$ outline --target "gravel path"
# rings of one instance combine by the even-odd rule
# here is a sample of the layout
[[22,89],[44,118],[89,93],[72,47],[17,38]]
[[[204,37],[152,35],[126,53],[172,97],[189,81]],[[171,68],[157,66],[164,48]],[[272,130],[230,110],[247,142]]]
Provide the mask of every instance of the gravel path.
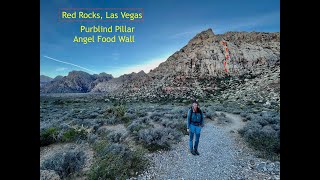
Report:
[[[202,130],[200,139],[199,148],[200,156],[193,156],[188,149],[189,136],[183,136],[182,141],[175,145],[171,151],[161,151],[154,153],[148,155],[153,164],[146,172],[142,174],[136,179],[216,179],[222,180],[227,179],[279,179],[280,167],[280,163],[264,162],[268,160],[263,160],[255,157],[251,154],[239,146],[239,142],[234,138],[236,133],[230,133],[230,129],[214,125],[214,123],[209,121]],[[271,175],[267,168],[267,167],[272,166],[272,174]]]

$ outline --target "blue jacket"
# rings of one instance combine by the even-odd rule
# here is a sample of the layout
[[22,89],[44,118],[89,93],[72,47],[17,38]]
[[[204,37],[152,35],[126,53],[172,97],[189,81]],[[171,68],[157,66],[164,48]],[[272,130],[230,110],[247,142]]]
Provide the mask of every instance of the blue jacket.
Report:
[[[200,123],[201,126],[203,126],[204,122],[204,116],[202,110],[200,115],[199,111],[198,113],[193,112],[192,115],[192,121],[194,121]],[[193,124],[191,121],[190,115],[191,117],[191,111],[194,111],[191,109],[189,109],[187,116],[187,127],[189,130],[190,124]],[[201,115],[202,113],[202,117]]]

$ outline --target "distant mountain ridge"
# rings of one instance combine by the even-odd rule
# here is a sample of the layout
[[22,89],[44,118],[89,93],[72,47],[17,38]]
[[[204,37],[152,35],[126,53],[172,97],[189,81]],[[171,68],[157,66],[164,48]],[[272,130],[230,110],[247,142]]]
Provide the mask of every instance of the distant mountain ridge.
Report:
[[40,75],[40,87],[51,81],[53,78],[43,75]]
[[81,71],[70,71],[67,76],[58,76],[40,88],[40,92],[43,93],[85,93],[90,92],[92,88],[94,88],[97,84],[102,82],[107,81],[113,78],[113,76],[109,74],[103,73],[91,75],[88,73]]
[[[90,75],[81,71],[71,72],[67,76],[58,81],[47,83],[44,87],[42,92],[48,93],[55,92],[97,92],[104,93],[111,98],[121,99],[126,101],[135,100],[161,100],[162,98],[177,99],[190,99],[194,97],[203,97],[212,98],[219,94],[219,98],[233,100],[239,98],[264,102],[274,101],[278,101],[279,97],[280,71],[280,33],[254,32],[230,32],[215,35],[211,28],[198,34],[193,38],[183,47],[172,55],[164,62],[148,73],[143,72],[126,74],[114,79],[111,75]],[[226,60],[225,55],[225,48],[221,43],[222,41],[226,42],[229,51],[230,57],[227,61],[228,72],[225,71],[224,61]]]

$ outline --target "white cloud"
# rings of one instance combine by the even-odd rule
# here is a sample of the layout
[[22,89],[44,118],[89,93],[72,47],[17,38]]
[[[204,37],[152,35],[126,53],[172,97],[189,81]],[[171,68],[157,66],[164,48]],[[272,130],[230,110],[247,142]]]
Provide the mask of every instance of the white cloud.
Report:
[[64,71],[68,69],[69,68],[62,67],[60,67],[55,70],[57,71]]

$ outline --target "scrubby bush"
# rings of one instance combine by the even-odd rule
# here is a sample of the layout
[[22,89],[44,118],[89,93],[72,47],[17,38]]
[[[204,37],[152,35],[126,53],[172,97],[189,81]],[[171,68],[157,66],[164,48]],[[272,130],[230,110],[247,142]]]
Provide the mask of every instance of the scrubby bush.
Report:
[[135,134],[136,133],[140,130],[145,128],[149,127],[147,123],[143,123],[141,120],[141,119],[133,121],[132,120],[131,124],[129,124],[127,128],[130,132]]
[[240,114],[240,116],[246,118],[248,115],[249,114],[245,111],[242,111]]
[[177,123],[175,127],[175,128],[183,134],[185,135],[189,135],[189,133],[187,131],[187,124],[186,120],[182,119],[179,119],[178,118]]
[[255,121],[258,123],[263,127],[269,124],[268,121],[264,118],[260,118]]
[[247,116],[250,117],[250,121],[247,123],[243,129],[239,130],[239,132],[249,144],[249,145],[255,149],[260,151],[263,155],[261,155],[265,158],[272,159],[276,157],[280,154],[280,129],[279,118],[277,114],[269,113],[265,113],[265,115],[257,114],[258,115],[253,115],[251,114]]
[[171,120],[175,120],[180,118],[183,117],[183,114],[172,114],[167,117]]
[[156,122],[162,121],[161,120],[161,119],[163,115],[161,113],[155,112],[156,113],[152,113],[150,116],[150,120],[151,119]]
[[100,124],[101,120],[95,119],[75,119],[77,120],[73,121],[73,124],[86,127],[92,127],[96,125],[101,124],[101,122]]
[[220,117],[225,118],[226,118],[226,114],[221,112],[219,115]]
[[153,151],[160,149],[166,149],[166,150],[170,148],[170,145],[180,140],[182,133],[174,129],[168,128],[150,128],[146,129],[143,129],[138,132],[139,143],[140,141],[148,150]]
[[114,115],[117,117],[123,117],[125,115],[126,111],[126,107],[124,105],[120,105],[115,107],[114,108]]
[[112,125],[119,124],[120,123],[120,119],[114,116],[113,116],[109,117],[109,118],[105,120],[105,123],[108,125]]
[[112,130],[105,128],[99,128],[96,133],[98,136],[99,137],[107,137],[112,131]]
[[241,114],[242,111],[238,109],[234,108],[234,109],[230,111],[231,113],[236,114]]
[[246,119],[247,121],[251,121],[256,120],[262,118],[260,117],[259,117],[255,114],[249,113],[251,114],[247,114]]
[[139,117],[135,114],[137,113],[128,113],[126,116],[130,118],[132,120],[134,120],[138,118]]
[[139,117],[143,117],[147,116],[147,112],[141,111],[143,112],[139,111],[135,113],[137,114],[136,115]]
[[184,114],[182,113],[186,110],[184,108],[178,107],[173,107],[171,111],[172,114]]
[[87,137],[87,133],[84,128],[70,128],[70,129],[66,131],[62,134],[62,139],[60,139],[64,142],[76,141],[81,140],[85,140]]
[[64,178],[68,177],[71,173],[73,173],[82,169],[86,158],[84,152],[80,150],[76,149],[73,150],[71,149],[64,152],[59,152],[55,154],[50,158],[45,160],[42,165],[40,169],[47,170],[54,170],[60,177]]
[[95,134],[91,133],[88,135],[88,141],[90,144],[94,144],[98,138],[99,137]]
[[144,157],[144,153],[142,150],[132,151],[125,145],[121,144],[109,144],[105,142],[101,142],[101,143],[95,146],[95,150],[97,153],[96,161],[89,172],[88,179],[94,180],[99,179],[127,179],[131,177],[134,177],[136,172],[141,173],[148,165],[148,160]]
[[178,119],[165,119],[161,121],[161,125],[164,127],[168,127],[169,128],[174,129],[178,128],[181,123],[183,123],[181,119],[180,120]]
[[109,142],[115,143],[119,143],[122,139],[122,134],[120,133],[109,133],[107,137]]
[[211,108],[211,111],[223,111],[225,108],[220,104],[213,104],[207,108]]
[[40,146],[46,146],[54,143],[57,142],[58,138],[59,131],[58,128],[54,127],[49,127],[51,128],[41,129],[40,130]]

